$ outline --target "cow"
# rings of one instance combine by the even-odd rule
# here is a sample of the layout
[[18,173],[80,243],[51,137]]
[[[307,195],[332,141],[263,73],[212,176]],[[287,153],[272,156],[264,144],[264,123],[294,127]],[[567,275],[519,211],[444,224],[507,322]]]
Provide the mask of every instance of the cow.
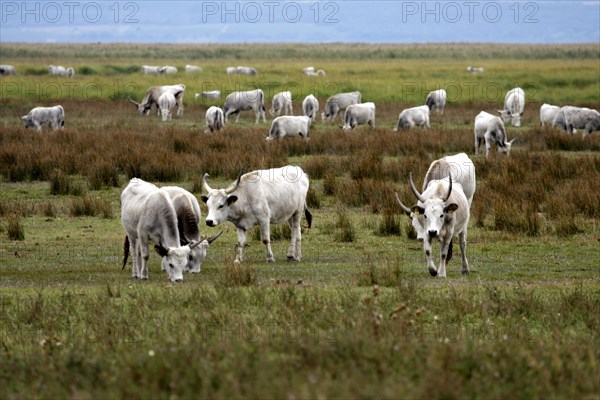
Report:
[[237,72],[237,68],[232,66],[228,66],[227,68],[226,66],[226,73],[229,75],[235,75]]
[[560,107],[544,103],[540,108],[540,124],[543,128],[546,124],[554,126],[554,121],[556,117],[560,110]]
[[142,75],[143,74],[156,75],[160,75],[160,71],[159,71],[161,67],[159,66],[153,66],[143,65],[141,68]]
[[133,178],[121,194],[121,220],[126,233],[124,252],[123,269],[126,265],[129,252],[133,253],[132,277],[136,279],[148,279],[149,242],[153,241],[155,250],[162,258],[162,270],[166,271],[168,279],[172,282],[183,280],[183,272],[187,267],[191,251],[202,242],[192,242],[183,246],[180,240],[177,216],[171,197],[166,191],[138,178]]
[[328,98],[326,102],[324,111],[322,114],[322,118],[323,122],[333,121],[339,113],[344,111],[349,105],[361,103],[361,94],[358,90],[354,92],[339,93]]
[[274,116],[275,115],[279,116],[283,110],[284,115],[293,115],[292,99],[292,95],[291,91],[278,92],[280,93],[275,94],[272,100],[272,106],[269,111],[270,115]]
[[178,70],[176,67],[170,66],[167,65],[167,66],[160,67],[158,70],[159,74],[163,75],[164,74],[175,74],[179,71]]
[[[418,237],[422,238],[424,251],[427,259],[428,270],[432,276],[446,277],[446,263],[451,259],[451,245],[453,236],[458,235],[462,258],[462,274],[469,274],[469,268],[466,251],[467,228],[470,215],[470,205],[461,184],[453,181],[451,172],[449,170],[447,179],[434,179],[424,184],[426,188],[421,194],[417,191],[411,173],[409,179],[410,188],[418,201],[413,207],[409,208],[404,205],[396,192],[396,200],[406,215],[413,219],[413,225],[418,233]],[[432,257],[432,240],[438,240],[440,244],[440,259],[439,268],[436,267]]]
[[302,104],[302,108],[304,115],[310,118],[312,122],[316,122],[315,121],[319,108],[319,103],[317,98],[313,94],[309,94],[303,101]]
[[510,121],[514,127],[519,127],[521,124],[521,116],[523,115],[525,103],[525,94],[522,88],[515,88],[508,91],[505,97],[503,110],[496,110],[499,112],[502,119],[504,123],[508,123]]
[[281,139],[287,136],[299,136],[307,141],[309,138],[309,132],[311,123],[311,119],[306,116],[280,116],[273,120],[270,130],[269,135],[265,140],[270,141],[277,138]]
[[303,68],[303,74],[309,76],[324,76],[326,75],[324,70],[322,69],[316,70],[315,72],[315,68],[311,66],[312,67],[309,67]]
[[194,65],[190,65],[188,64],[187,66],[186,64],[184,68],[186,72],[202,72],[202,68]]
[[255,68],[244,66],[239,66],[236,68],[236,72],[237,74],[253,76],[257,75],[257,72]]
[[430,110],[427,105],[419,106],[405,109],[399,114],[399,118],[396,126],[393,131],[398,131],[400,128],[405,129],[411,129],[416,126],[419,127],[425,127],[430,128],[430,124],[429,120]]
[[42,125],[47,124],[51,126],[53,130],[61,129],[64,128],[64,122],[65,116],[63,107],[60,105],[50,107],[36,107],[30,110],[28,114],[21,117],[21,119],[24,123],[25,128],[35,127],[39,133],[42,131]]
[[345,131],[349,131],[353,129],[358,125],[362,125],[367,124],[371,127],[375,127],[375,114],[376,108],[374,102],[368,102],[366,103],[354,104],[347,107],[345,111],[344,118],[344,124],[342,128]]
[[14,66],[10,65],[0,65],[0,76],[15,75],[16,75],[16,70]]
[[167,192],[172,201],[175,212],[177,216],[177,223],[181,247],[193,243],[200,243],[190,250],[186,271],[193,273],[199,273],[201,270],[201,264],[205,260],[209,245],[217,239],[223,233],[221,232],[209,238],[200,236],[200,231],[199,227],[201,218],[201,209],[195,196],[183,188],[175,186],[164,186],[161,189]]
[[488,157],[491,146],[495,143],[498,152],[508,156],[510,155],[511,146],[515,139],[513,138],[511,141],[507,142],[507,137],[505,127],[502,119],[484,111],[481,111],[476,117],[474,127],[475,149],[475,154],[477,157],[479,147],[484,140],[485,144],[485,156]]
[[74,76],[75,72],[73,68],[71,67],[66,68],[62,66],[49,65],[48,68],[49,74],[52,75],[64,76],[70,78]]
[[426,98],[425,104],[429,107],[430,111],[433,109],[438,113],[440,113],[443,115],[446,103],[446,99],[447,95],[445,89],[439,89],[429,93]]
[[204,174],[202,181],[207,194],[202,196],[202,201],[207,204],[208,214],[205,221],[208,226],[214,227],[226,221],[232,222],[236,228],[238,241],[235,262],[239,263],[243,261],[243,250],[246,244],[246,237],[247,231],[256,225],[260,225],[260,233],[261,239],[266,248],[267,262],[275,262],[270,242],[270,224],[282,224],[287,221],[291,229],[291,242],[287,254],[288,261],[300,261],[302,257],[301,246],[301,219],[303,210],[310,229],[312,221],[312,216],[306,204],[306,197],[309,186],[309,178],[299,166],[288,166],[266,170],[258,170],[238,176],[237,181],[225,189],[212,189],[207,182],[208,174]]
[[164,122],[172,119],[172,111],[176,103],[175,96],[170,92],[165,92],[158,98],[158,104],[160,112],[162,117],[162,121]]
[[227,123],[228,117],[231,113],[236,115],[236,122],[239,122],[239,115],[241,111],[253,110],[255,115],[255,125],[259,122],[260,117],[262,114],[263,123],[266,123],[264,101],[264,93],[260,88],[252,91],[244,91],[232,92],[226,97],[223,109],[225,119],[225,123]]
[[128,96],[129,101],[136,106],[140,114],[144,115],[148,115],[153,105],[157,106],[157,113],[160,112],[158,101],[159,97],[164,93],[167,92],[171,93],[175,97],[177,106],[178,106],[177,115],[180,116],[183,114],[183,99],[185,92],[185,84],[177,84],[175,85],[153,86],[148,89],[141,103],[136,102]]
[[559,126],[563,129],[566,130],[569,135],[573,135],[576,131],[576,129],[584,129],[583,138],[584,138],[592,132],[600,130],[600,114],[597,110],[581,107],[565,106],[560,109],[559,113],[557,113],[554,123],[555,126]]
[[476,67],[468,66],[467,68],[467,72],[474,74],[478,73],[482,73],[484,72],[484,68],[482,67]]
[[206,133],[221,130],[224,126],[224,117],[222,109],[216,106],[211,106],[206,112],[205,118],[206,120],[206,127],[204,131]]

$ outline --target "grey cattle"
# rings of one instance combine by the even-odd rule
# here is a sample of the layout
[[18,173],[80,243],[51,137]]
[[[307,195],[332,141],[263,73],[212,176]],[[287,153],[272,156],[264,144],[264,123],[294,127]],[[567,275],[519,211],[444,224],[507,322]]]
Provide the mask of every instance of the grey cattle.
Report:
[[162,121],[164,122],[172,119],[172,111],[176,103],[175,96],[170,92],[165,92],[159,97],[158,102],[159,109],[162,117]]
[[239,66],[237,67],[236,68],[236,72],[237,74],[253,76],[257,75],[257,72],[255,68],[244,66]]
[[10,65],[0,65],[0,76],[12,75],[16,75],[16,70],[14,66]]
[[313,94],[309,94],[302,102],[302,107],[304,115],[310,118],[313,123],[316,119],[319,108],[319,103],[317,98]]
[[239,91],[230,93],[226,98],[223,110],[226,124],[230,114],[235,114],[237,123],[239,120],[239,113],[242,111],[253,110],[255,115],[255,123],[258,123],[261,115],[262,115],[263,123],[266,122],[264,102],[264,92],[260,89],[249,91]]
[[200,243],[196,246],[191,248],[186,269],[188,272],[197,273],[201,272],[201,266],[206,257],[208,248],[211,243],[219,237],[222,232],[210,238],[206,237],[201,237],[200,232],[201,209],[195,196],[183,188],[175,186],[166,186],[161,188],[168,193],[172,201],[175,212],[177,216],[177,223],[180,241],[181,246],[189,245],[191,243]]
[[164,74],[175,74],[179,71],[178,70],[176,67],[167,65],[167,66],[160,67],[158,70],[159,74],[163,75]]
[[194,65],[188,65],[190,64],[186,65],[185,66],[184,68],[186,72],[202,72],[202,68]]
[[540,108],[540,124],[543,128],[546,124],[554,126],[554,121],[556,117],[560,110],[560,107],[544,103]]
[[141,68],[141,72],[144,74],[153,75],[160,75],[160,66],[153,66],[143,65]]
[[416,126],[417,127],[425,127],[429,128],[430,124],[429,120],[430,110],[426,104],[421,106],[413,107],[403,110],[399,115],[398,121],[394,131],[398,131],[398,129],[411,129]]
[[323,76],[325,75],[325,71],[321,69],[315,70],[315,68],[311,66],[309,67],[308,67],[303,68],[303,71],[304,75],[311,76]]
[[445,109],[447,94],[445,89],[440,89],[430,92],[426,98],[425,104],[429,107],[430,111],[433,109],[437,112],[443,114]]
[[485,156],[488,157],[491,146],[496,145],[498,152],[507,156],[510,155],[511,146],[515,139],[508,142],[505,127],[503,121],[498,117],[483,111],[481,111],[475,118],[474,128],[475,150],[475,155],[479,154],[478,149],[482,142],[485,142]]
[[301,219],[303,211],[310,228],[312,217],[306,205],[306,197],[309,186],[309,179],[300,167],[289,165],[285,167],[266,170],[258,170],[239,176],[236,182],[225,189],[212,189],[207,182],[208,173],[203,176],[203,182],[207,195],[201,197],[208,207],[208,214],[206,218],[206,224],[211,227],[227,221],[232,222],[236,228],[238,241],[235,262],[243,262],[243,250],[246,244],[246,232],[256,225],[259,225],[261,239],[266,248],[267,262],[275,262],[270,242],[270,225],[287,222],[291,229],[291,243],[288,249],[287,258],[291,261],[300,261],[302,257],[301,246]]
[[323,122],[333,121],[339,113],[344,111],[349,105],[361,103],[361,94],[358,90],[354,92],[340,93],[332,96],[327,99],[322,117]]
[[139,103],[128,97],[128,100],[135,105],[140,114],[148,115],[151,110],[152,106],[156,106],[158,112],[160,112],[159,104],[158,100],[162,94],[167,92],[172,94],[176,100],[176,105],[178,106],[177,115],[180,116],[183,114],[183,99],[186,88],[184,84],[177,84],[175,85],[153,86],[148,89],[141,103]]
[[275,94],[272,100],[272,106],[269,111],[270,115],[274,116],[275,115],[279,116],[283,110],[284,115],[293,115],[292,99],[292,95],[291,91],[278,92],[280,93]]
[[63,66],[49,65],[48,70],[50,75],[54,75],[63,76],[70,78],[74,76],[75,74],[75,70],[71,67],[66,68]]
[[42,125],[47,124],[51,126],[53,130],[56,130],[64,127],[64,123],[65,115],[63,107],[60,105],[50,107],[36,107],[30,110],[28,114],[21,117],[21,120],[24,122],[25,128],[33,127],[37,129],[38,133],[42,131]]
[[342,128],[345,132],[353,129],[358,125],[362,125],[367,124],[371,127],[375,127],[375,116],[376,108],[374,102],[366,102],[368,103],[353,104],[347,107],[344,114],[344,124]]
[[521,125],[521,116],[523,115],[525,103],[525,94],[522,88],[515,88],[508,91],[505,97],[504,106],[504,110],[498,110],[502,119],[504,123],[508,123],[510,121],[513,126],[518,127]]
[[206,112],[205,118],[206,124],[205,133],[209,132],[218,131],[224,128],[224,117],[222,109],[216,106],[211,106]]
[[484,68],[482,67],[476,67],[468,66],[467,68],[467,72],[469,72],[473,74],[480,73],[484,72]]
[[132,277],[138,279],[148,279],[149,242],[153,241],[155,250],[162,258],[162,270],[166,271],[168,279],[173,282],[183,280],[183,271],[187,268],[190,252],[202,242],[195,242],[182,246],[180,240],[177,216],[172,200],[167,191],[160,189],[154,185],[137,178],[133,178],[121,194],[121,220],[126,232],[126,237],[124,245],[124,252],[123,269],[126,264],[129,252],[133,253]]
[[204,91],[200,93],[196,93],[195,95],[195,99],[198,99],[199,97],[204,98],[210,100],[216,100],[220,99],[221,95],[221,91],[219,90],[213,90],[211,91]]
[[573,135],[577,129],[583,129],[583,139],[592,132],[600,130],[600,114],[597,110],[581,107],[565,106],[560,109],[559,113],[557,113],[554,123],[555,126],[559,126],[563,129],[567,131],[569,135]]
[[298,136],[307,140],[309,139],[309,132],[311,123],[311,119],[306,116],[282,116],[274,119],[270,129],[269,136],[265,139],[269,141],[277,138],[281,139],[287,136]]

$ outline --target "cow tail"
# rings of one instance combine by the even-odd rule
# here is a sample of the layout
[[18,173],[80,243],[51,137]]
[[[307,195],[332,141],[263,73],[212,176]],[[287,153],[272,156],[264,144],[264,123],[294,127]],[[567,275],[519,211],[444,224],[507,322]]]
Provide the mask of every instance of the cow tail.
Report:
[[265,112],[266,110],[264,106],[264,94],[262,90],[259,91],[260,95],[260,102],[262,110],[262,112]]
[[306,221],[307,219],[308,227],[311,228],[312,226],[312,215],[305,202],[304,210]]
[[123,251],[124,255],[122,270],[125,268],[129,254],[130,244],[129,240],[128,235],[126,235],[123,247]]

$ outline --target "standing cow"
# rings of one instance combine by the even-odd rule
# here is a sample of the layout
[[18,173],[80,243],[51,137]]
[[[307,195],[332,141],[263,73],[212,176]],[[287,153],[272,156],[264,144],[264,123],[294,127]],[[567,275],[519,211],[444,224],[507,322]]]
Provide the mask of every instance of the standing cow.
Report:
[[239,115],[241,111],[253,110],[255,115],[255,123],[256,125],[259,121],[261,115],[264,123],[266,123],[264,101],[264,92],[260,89],[249,91],[239,91],[230,93],[226,98],[223,109],[225,121],[226,124],[230,114],[236,114],[236,122],[239,122]]
[[440,113],[443,115],[446,103],[447,94],[445,89],[439,89],[434,91],[430,92],[426,98],[425,104],[428,106],[430,111],[433,109],[438,113]]
[[148,115],[152,108],[152,106],[156,106],[158,115],[160,115],[159,99],[161,95],[168,92],[174,96],[176,100],[176,104],[178,108],[177,112],[177,116],[183,115],[183,99],[186,87],[184,84],[177,84],[175,85],[152,86],[148,89],[141,103],[136,102],[128,96],[128,100],[135,105],[139,113],[143,115]]
[[540,108],[540,124],[543,128],[547,124],[553,126],[556,116],[560,111],[560,107],[544,103]]
[[270,129],[269,135],[265,140],[270,141],[277,138],[281,139],[287,136],[298,136],[307,140],[309,139],[311,120],[306,116],[282,116],[274,119]]
[[11,75],[16,75],[16,70],[14,66],[10,65],[0,65],[0,76]]
[[503,110],[498,110],[502,119],[504,123],[508,123],[510,121],[514,127],[519,127],[521,124],[521,116],[523,115],[525,103],[525,94],[522,88],[515,88],[508,91],[505,97]]
[[366,103],[354,104],[347,107],[344,114],[344,124],[342,128],[345,131],[349,131],[353,129],[358,125],[362,125],[367,124],[371,127],[375,127],[375,112],[376,110],[374,102],[368,102]]
[[392,130],[397,132],[400,128],[407,130],[411,129],[416,126],[417,127],[425,127],[430,128],[430,124],[429,120],[430,110],[427,105],[420,106],[404,109],[399,115],[398,121],[396,127]]
[[205,133],[222,130],[224,126],[224,115],[222,109],[216,106],[211,106],[206,112],[205,118],[206,120],[206,124]]
[[584,138],[592,132],[600,130],[600,113],[596,110],[583,107],[565,106],[560,109],[555,118],[554,125],[560,127],[564,130],[566,130],[569,135],[573,135],[576,131],[576,129],[584,129],[583,138]]
[[212,189],[207,182],[208,173],[203,176],[203,183],[208,195],[202,196],[202,201],[207,204],[208,214],[206,218],[206,224],[211,227],[216,226],[226,221],[232,222],[236,228],[238,240],[235,262],[239,263],[243,261],[243,250],[246,244],[246,232],[256,225],[260,225],[261,239],[266,248],[267,262],[275,262],[270,242],[270,224],[282,224],[287,221],[291,229],[291,242],[287,254],[288,261],[300,261],[302,257],[301,246],[301,220],[303,211],[310,228],[312,216],[306,205],[306,197],[309,185],[309,178],[300,167],[289,165],[285,167],[266,170],[258,170],[239,176],[236,182],[225,189]]
[[164,122],[172,119],[172,111],[176,103],[176,99],[172,92],[165,92],[159,97],[158,102],[159,109],[162,117],[162,121]]
[[361,103],[361,94],[358,90],[357,92],[340,93],[333,96],[327,99],[322,117],[323,122],[333,121],[339,113],[344,112],[349,105]]
[[292,99],[292,95],[291,91],[286,91],[275,94],[272,100],[272,107],[269,111],[270,115],[275,116],[275,115],[279,116],[283,110],[284,115],[293,115]]
[[35,107],[26,115],[22,116],[21,119],[24,122],[25,128],[33,127],[37,129],[38,133],[42,131],[42,126],[46,124],[50,125],[54,131],[64,127],[64,122],[65,116],[63,107],[59,105],[51,107]]
[[312,122],[315,122],[319,108],[319,103],[317,98],[313,94],[309,94],[302,102],[302,107],[304,115],[310,118]]
[[503,121],[498,117],[481,110],[481,112],[476,117],[474,127],[475,149],[476,157],[479,153],[478,149],[483,141],[485,144],[485,156],[488,157],[490,148],[493,144],[496,145],[497,151],[509,157],[513,141],[514,143],[515,138],[508,142],[505,127]]

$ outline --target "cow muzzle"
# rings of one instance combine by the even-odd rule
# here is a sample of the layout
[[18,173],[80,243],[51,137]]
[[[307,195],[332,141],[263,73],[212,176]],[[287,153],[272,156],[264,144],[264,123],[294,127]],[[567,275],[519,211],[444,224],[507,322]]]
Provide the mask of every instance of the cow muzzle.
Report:
[[216,226],[214,222],[215,221],[209,220],[207,218],[206,223],[206,225],[210,227],[212,227]]
[[430,230],[429,229],[428,234],[430,238],[434,238],[438,236],[438,231],[436,230]]

